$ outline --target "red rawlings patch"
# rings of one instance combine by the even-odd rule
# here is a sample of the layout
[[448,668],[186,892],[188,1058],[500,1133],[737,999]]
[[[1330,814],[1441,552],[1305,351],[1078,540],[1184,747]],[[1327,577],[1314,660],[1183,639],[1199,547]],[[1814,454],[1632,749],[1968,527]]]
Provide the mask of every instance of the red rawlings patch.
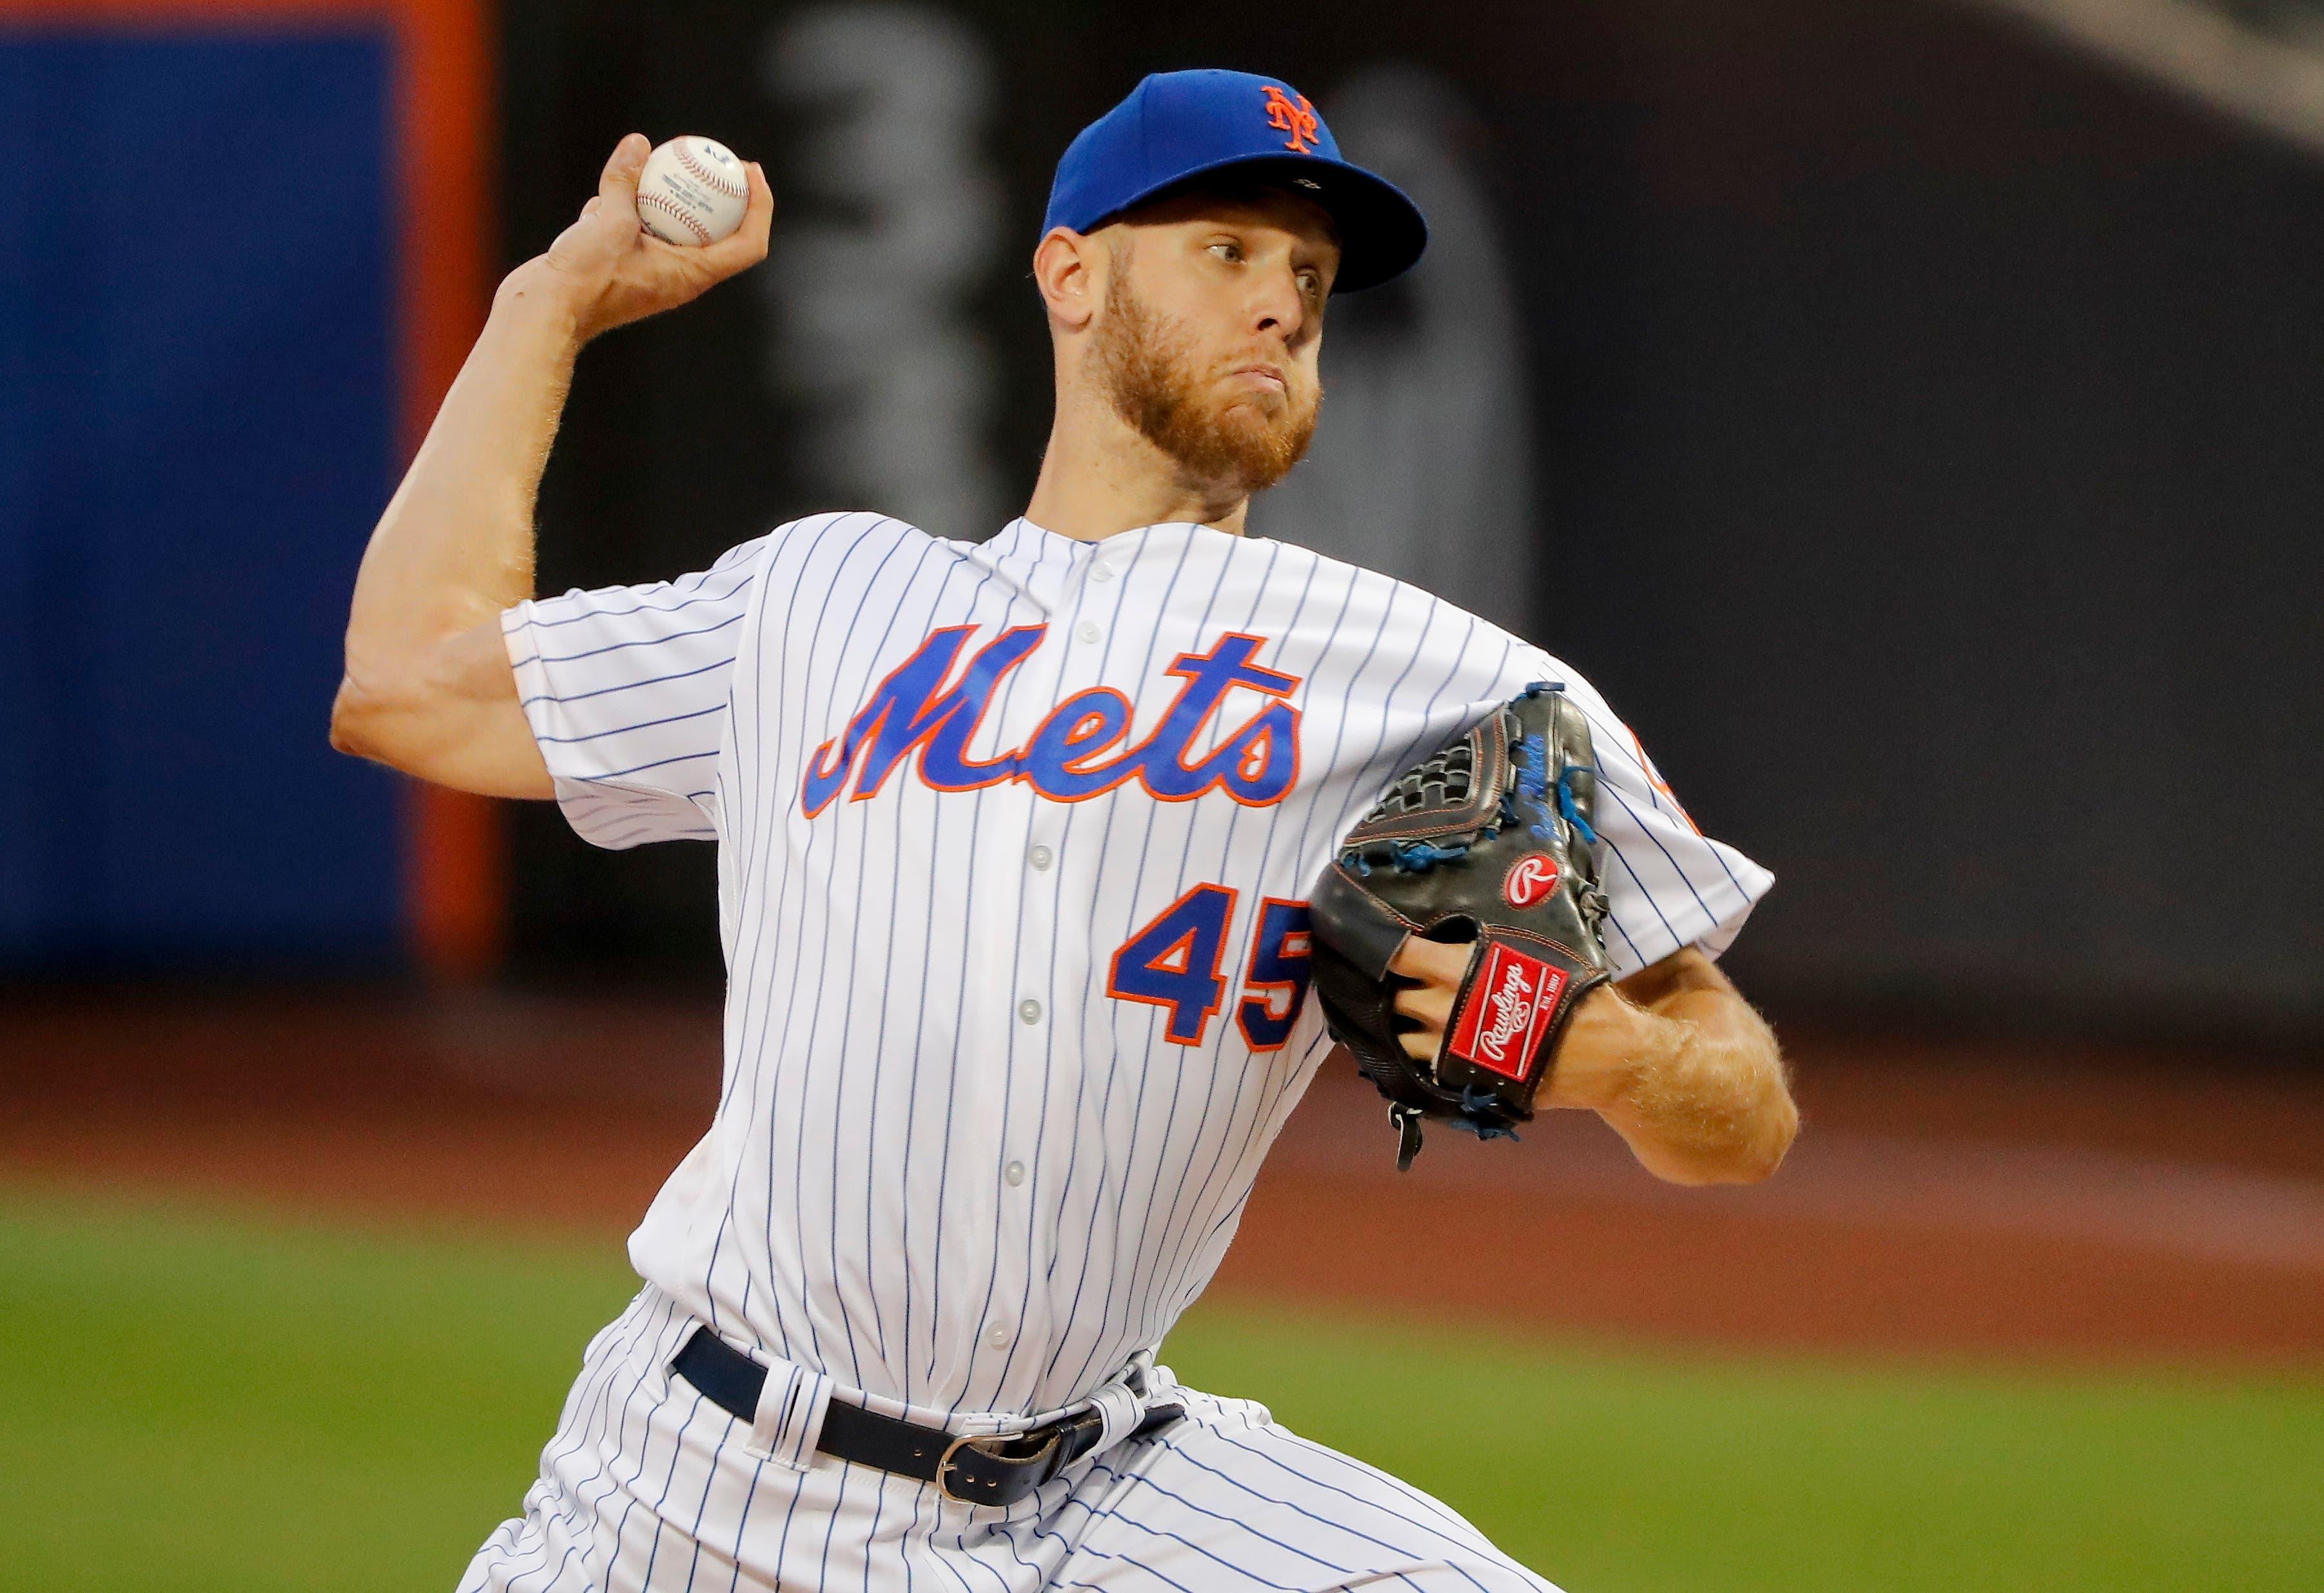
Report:
[[1496,943],[1489,945],[1477,986],[1447,1050],[1475,1065],[1522,1082],[1529,1076],[1567,981],[1567,974],[1545,962]]
[[1519,858],[1505,876],[1503,889],[1505,899],[1512,908],[1529,909],[1549,897],[1556,889],[1560,876],[1556,861],[1545,852],[1536,852]]

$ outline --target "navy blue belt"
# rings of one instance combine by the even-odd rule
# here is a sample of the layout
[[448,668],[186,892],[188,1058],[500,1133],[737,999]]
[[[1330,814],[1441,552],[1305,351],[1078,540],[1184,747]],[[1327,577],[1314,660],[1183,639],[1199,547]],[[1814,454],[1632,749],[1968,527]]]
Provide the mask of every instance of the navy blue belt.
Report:
[[[879,1413],[836,1398],[829,1402],[816,1448],[825,1454],[935,1484],[945,1497],[970,1505],[1006,1506],[1028,1496],[1096,1448],[1102,1435],[1102,1417],[1093,1408],[1016,1433],[967,1436]],[[704,1327],[697,1327],[670,1363],[670,1370],[745,1424],[754,1422],[768,1369]],[[1184,1415],[1184,1405],[1169,1403],[1150,1408],[1130,1437],[1141,1440]]]

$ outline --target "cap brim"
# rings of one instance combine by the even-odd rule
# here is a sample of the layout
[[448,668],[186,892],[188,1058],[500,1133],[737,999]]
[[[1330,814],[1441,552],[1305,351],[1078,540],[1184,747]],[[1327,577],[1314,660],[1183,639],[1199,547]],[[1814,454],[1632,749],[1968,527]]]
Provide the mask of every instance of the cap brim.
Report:
[[1427,244],[1427,226],[1419,207],[1396,186],[1353,164],[1323,156],[1240,156],[1183,173],[1130,198],[1103,219],[1109,220],[1139,205],[1190,189],[1230,172],[1276,181],[1288,192],[1313,199],[1331,217],[1341,242],[1342,257],[1332,291],[1341,295],[1379,285],[1403,273],[1419,260]]

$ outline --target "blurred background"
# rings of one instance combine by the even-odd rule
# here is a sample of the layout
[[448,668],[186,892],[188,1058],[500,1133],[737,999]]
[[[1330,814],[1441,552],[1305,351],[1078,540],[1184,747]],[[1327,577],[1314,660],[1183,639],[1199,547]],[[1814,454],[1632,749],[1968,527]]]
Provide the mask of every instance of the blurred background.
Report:
[[[1541,641],[1607,692],[1702,823],[1779,876],[1729,965],[1787,1038],[1810,1124],[1791,1167],[1763,1190],[1692,1196],[1654,1185],[1593,1123],[1545,1125],[1520,1153],[1445,1146],[1399,1182],[1366,1087],[1327,1076],[1286,1135],[1218,1287],[1169,1346],[1180,1367],[1434,1489],[1575,1593],[1636,1588],[2324,1587],[2324,2],[2292,0],[1586,0],[1277,10],[1192,0],[1152,9],[1028,0],[490,4],[478,0],[0,0],[0,152],[19,179],[0,236],[0,732],[23,767],[0,791],[0,1500],[42,1588],[443,1586],[521,1492],[584,1340],[632,1288],[618,1242],[715,1100],[720,977],[708,848],[592,851],[551,810],[422,793],[324,744],[347,594],[364,539],[506,271],[569,220],[621,134],[703,132],[767,164],[783,205],[768,267],[585,355],[540,504],[543,588],[661,579],[796,514],[866,506],[980,539],[1022,505],[1048,424],[1047,344],[1026,265],[1062,147],[1147,71],[1211,63],[1281,75],[1313,97],[1348,152],[1416,195],[1435,241],[1409,279],[1333,307],[1319,443],[1253,528],[1418,581]],[[1504,1271],[1443,1244],[1516,1190],[1539,1246]],[[1477,1396],[1418,1393],[1388,1342],[1474,1363]]]

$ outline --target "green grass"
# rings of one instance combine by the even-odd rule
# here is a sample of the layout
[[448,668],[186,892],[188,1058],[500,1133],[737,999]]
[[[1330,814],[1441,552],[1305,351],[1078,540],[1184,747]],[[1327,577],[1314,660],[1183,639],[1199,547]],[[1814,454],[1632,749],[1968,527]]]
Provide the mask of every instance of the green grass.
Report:
[[[1190,1383],[1262,1399],[1299,1431],[1379,1463],[1440,1495],[1575,1593],[1882,1593],[2324,1588],[2324,1385],[2291,1380],[1870,1370],[1626,1353],[1305,1312],[1216,1306],[1188,1318],[1165,1353]],[[587,1337],[620,1309],[633,1285],[617,1247],[397,1236],[10,1195],[0,1199],[0,1497],[8,1542],[0,1584],[55,1592],[447,1589],[475,1544],[517,1505]]]
[[86,1214],[53,1202],[0,1202],[0,1496],[8,1542],[0,1583],[26,1589],[254,1593],[261,1589],[449,1589],[476,1546],[519,1504],[588,1338],[635,1290],[617,1245],[561,1248],[481,1240],[428,1240],[128,1210]]
[[1191,1385],[1259,1399],[1293,1429],[1379,1465],[1452,1502],[1507,1550],[1576,1593],[1990,1593],[2177,1589],[2246,1593],[2324,1589],[2324,1385],[2284,1381],[1882,1370],[1614,1353],[1437,1330],[1400,1335],[1323,1317],[1217,1312],[1187,1318],[1166,1352]]

